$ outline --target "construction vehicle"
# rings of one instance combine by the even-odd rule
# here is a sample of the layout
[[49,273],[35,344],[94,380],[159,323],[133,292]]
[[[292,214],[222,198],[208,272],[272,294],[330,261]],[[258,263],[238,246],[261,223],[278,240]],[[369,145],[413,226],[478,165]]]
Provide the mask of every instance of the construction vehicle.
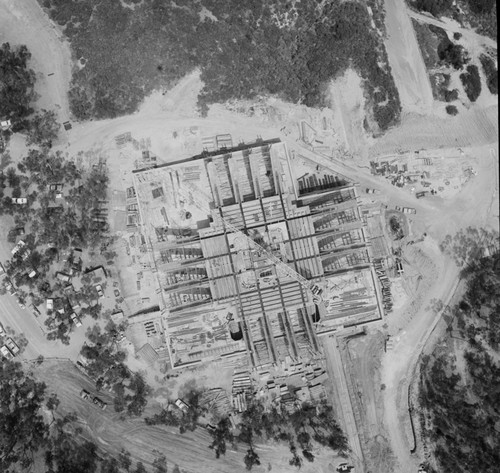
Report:
[[[183,196],[189,201],[191,200],[199,209],[212,215],[214,221],[219,221],[226,229],[233,233],[246,239],[250,247],[265,255],[266,259],[270,261],[275,266],[278,271],[296,281],[304,288],[312,293],[314,303],[316,304],[322,301],[321,295],[323,290],[316,284],[312,283],[305,278],[288,265],[283,262],[235,226],[230,223],[219,214],[210,211],[207,205],[213,199],[207,195],[193,184],[184,180],[183,185],[191,190],[190,196]],[[193,195],[197,193],[201,194],[205,200],[206,204],[201,204]],[[183,193],[179,186],[178,192],[182,195]]]

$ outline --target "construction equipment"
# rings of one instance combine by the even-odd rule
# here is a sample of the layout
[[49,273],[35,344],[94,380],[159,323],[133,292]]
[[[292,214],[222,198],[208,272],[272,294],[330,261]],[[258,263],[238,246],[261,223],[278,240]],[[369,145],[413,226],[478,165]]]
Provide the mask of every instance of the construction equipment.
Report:
[[[207,195],[193,184],[191,182],[183,181],[183,187],[187,188],[191,190],[191,194],[186,196],[183,189],[178,188],[179,194],[186,198],[188,202],[191,201],[201,210],[211,215],[214,220],[222,224],[226,229],[233,233],[246,239],[251,248],[260,252],[275,266],[278,271],[296,281],[304,288],[312,293],[314,304],[322,301],[321,295],[323,291],[317,284],[312,283],[293,269],[260,245],[242,231],[222,217],[219,213],[213,212],[207,207],[208,203],[214,199]],[[201,194],[205,200],[205,204],[200,203],[195,196],[196,193]]]

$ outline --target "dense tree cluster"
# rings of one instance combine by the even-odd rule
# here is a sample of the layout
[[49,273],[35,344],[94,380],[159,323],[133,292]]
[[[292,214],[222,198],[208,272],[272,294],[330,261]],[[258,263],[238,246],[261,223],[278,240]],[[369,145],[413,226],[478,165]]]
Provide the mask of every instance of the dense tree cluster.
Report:
[[424,433],[432,443],[440,472],[447,473],[478,471],[489,473],[497,471],[500,460],[500,434],[497,427],[500,421],[500,405],[498,395],[500,391],[500,365],[498,358],[500,335],[500,254],[497,246],[490,255],[471,258],[464,274],[467,279],[467,290],[462,300],[452,311],[448,333],[452,337],[454,332],[458,332],[458,338],[466,341],[465,356],[465,373],[456,366],[456,357],[448,353],[440,353],[437,347],[432,356],[424,357],[421,372],[421,382],[420,403],[428,420]]
[[30,105],[35,98],[34,86],[35,84],[35,73],[27,66],[32,55],[24,45],[17,48],[11,48],[10,43],[3,43],[0,48],[0,120],[12,119],[13,125],[13,131],[21,131],[25,129],[27,124],[26,119],[32,114],[33,110]]
[[421,11],[425,11],[431,13],[433,16],[438,17],[448,12],[452,6],[454,0],[415,0],[414,5],[417,9]]
[[466,71],[460,74],[460,79],[464,88],[464,90],[468,98],[471,102],[475,102],[479,96],[482,89],[481,84],[481,80],[478,67],[472,64],[467,66]]
[[109,387],[113,389],[115,395],[114,408],[116,412],[125,412],[132,416],[139,416],[144,412],[151,389],[144,380],[141,374],[132,372],[125,366],[126,353],[117,346],[117,340],[125,329],[125,325],[118,325],[110,320],[103,331],[98,325],[88,329],[87,334],[88,343],[81,348],[81,354],[86,361],[85,371],[96,381],[96,388]]
[[498,93],[498,70],[493,59],[489,55],[483,54],[480,56],[480,60],[486,79],[486,84],[490,92],[491,93],[497,95]]
[[[202,113],[212,103],[236,99],[252,98],[262,94],[275,94],[287,100],[313,106],[324,105],[324,85],[331,79],[340,75],[349,67],[354,67],[364,80],[365,90],[372,113],[381,131],[398,122],[400,111],[399,96],[391,75],[382,39],[372,28],[366,7],[354,1],[296,2],[289,0],[234,2],[227,0],[202,0],[198,2],[181,1],[172,3],[155,0],[145,0],[131,10],[118,2],[102,2],[95,0],[43,0],[43,4],[53,19],[64,27],[76,56],[84,67],[74,73],[70,94],[72,111],[80,119],[111,117],[133,112],[145,95],[155,88],[168,87],[192,70],[199,67],[204,86],[198,100]],[[381,24],[383,13],[376,2],[372,2],[377,24]]]

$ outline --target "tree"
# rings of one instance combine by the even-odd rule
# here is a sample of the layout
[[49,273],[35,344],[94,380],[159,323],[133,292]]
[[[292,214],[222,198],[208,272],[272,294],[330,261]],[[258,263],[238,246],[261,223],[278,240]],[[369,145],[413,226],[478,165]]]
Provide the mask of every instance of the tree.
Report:
[[[166,458],[164,454],[160,454],[153,462],[152,464],[153,468],[153,473],[167,473],[167,463]],[[161,452],[155,451],[154,452],[154,453],[158,454]]]
[[0,93],[0,116],[4,119],[12,119],[13,123],[12,131],[21,131],[26,128],[26,118],[33,112],[30,104],[34,101],[35,95],[34,89],[35,81],[35,75],[34,71],[28,68],[28,63],[32,55],[24,45],[16,48],[11,49],[9,43],[4,43],[0,48],[0,70],[2,71]]
[[130,452],[122,448],[120,452],[119,457],[120,466],[128,472],[130,468],[132,462],[130,456],[131,458]]
[[480,95],[481,91],[481,79],[479,73],[478,67],[472,64],[467,66],[466,72],[460,74],[460,78],[467,96],[471,102],[475,102]]
[[23,371],[20,363],[5,360],[0,362],[0,439],[0,471],[8,471],[10,467],[18,464],[25,469],[33,463],[33,455],[39,448],[46,446],[48,431],[47,426],[44,422],[40,412],[44,397],[46,387],[44,383],[38,382]]
[[28,147],[33,144],[50,148],[52,146],[52,142],[57,139],[60,126],[56,119],[56,115],[54,111],[48,111],[42,108],[42,111],[35,114],[29,121],[29,127],[27,131],[26,143]]
[[136,465],[136,468],[134,473],[146,473],[146,470],[142,462],[138,461]]
[[260,460],[258,455],[251,446],[247,451],[245,456],[244,458],[244,462],[247,470],[251,470],[254,465],[261,465]]

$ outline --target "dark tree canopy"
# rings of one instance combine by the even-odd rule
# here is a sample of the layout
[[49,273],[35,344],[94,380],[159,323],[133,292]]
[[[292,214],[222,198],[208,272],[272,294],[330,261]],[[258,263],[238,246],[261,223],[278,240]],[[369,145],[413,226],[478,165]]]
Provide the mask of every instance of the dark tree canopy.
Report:
[[34,87],[35,81],[35,72],[28,67],[29,60],[32,55],[24,45],[17,48],[11,48],[9,43],[4,43],[0,48],[0,119],[11,119],[13,123],[13,131],[20,131],[24,129],[26,125],[25,119],[34,111],[30,105],[35,97]]
[[0,360],[0,471],[6,471],[13,465],[18,463],[25,468],[31,466],[33,453],[46,444],[48,429],[39,411],[43,402],[46,387],[44,383],[37,382],[34,378],[24,372],[20,363]]
[[[85,66],[74,73],[70,94],[71,111],[80,119],[113,117],[133,112],[146,94],[157,88],[168,88],[185,75],[199,68],[204,85],[199,98],[200,111],[206,111],[210,104],[236,99],[249,99],[264,94],[275,94],[286,100],[313,106],[324,106],[324,89],[329,80],[340,75],[349,67],[354,67],[364,80],[368,101],[380,129],[384,130],[397,122],[400,112],[399,96],[390,72],[382,39],[372,28],[366,6],[354,1],[299,2],[258,0],[251,2],[237,2],[225,0],[201,0],[197,2],[167,2],[156,0],[144,0],[132,10],[123,6],[121,2],[100,2],[96,0],[44,0],[50,16],[65,29],[76,58],[84,58]],[[383,11],[374,11],[374,18],[383,17]],[[378,10],[377,2],[372,2],[372,10]]]

